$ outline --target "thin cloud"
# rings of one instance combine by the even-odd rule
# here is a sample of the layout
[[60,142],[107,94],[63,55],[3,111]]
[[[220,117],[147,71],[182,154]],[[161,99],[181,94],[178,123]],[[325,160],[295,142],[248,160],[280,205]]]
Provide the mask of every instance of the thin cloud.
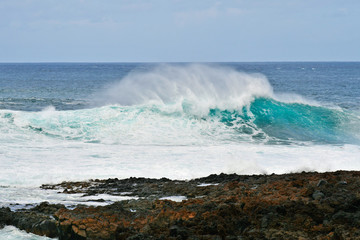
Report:
[[126,25],[126,23],[122,23],[114,21],[113,19],[107,18],[103,18],[102,20],[96,21],[88,19],[84,19],[62,20],[47,20],[35,21],[27,23],[23,23],[32,28],[39,28],[47,27],[64,28],[74,27],[87,28],[120,28]]
[[234,16],[239,16],[244,14],[244,10],[243,10],[239,8],[228,8],[225,10],[225,14],[227,15]]
[[203,22],[209,19],[213,19],[217,17],[219,15],[219,11],[216,7],[212,7],[210,8],[205,9],[194,11],[195,10],[189,11],[176,13],[175,16],[175,17],[177,21],[180,25],[185,25],[187,24],[197,22],[195,23]]
[[223,8],[221,3],[217,2],[212,6],[208,8],[197,10],[191,10],[187,11],[179,12],[175,14],[176,22],[181,25],[184,25],[197,23],[201,23],[214,19],[221,17],[234,16],[239,16],[245,13],[244,12],[243,10],[239,8]]

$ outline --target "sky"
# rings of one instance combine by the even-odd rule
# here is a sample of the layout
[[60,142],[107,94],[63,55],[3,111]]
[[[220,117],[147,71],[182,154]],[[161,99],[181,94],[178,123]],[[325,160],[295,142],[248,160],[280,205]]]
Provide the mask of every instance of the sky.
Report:
[[360,0],[229,0],[223,1],[207,0],[32,0],[0,0],[0,62],[241,62],[274,61],[360,61]]

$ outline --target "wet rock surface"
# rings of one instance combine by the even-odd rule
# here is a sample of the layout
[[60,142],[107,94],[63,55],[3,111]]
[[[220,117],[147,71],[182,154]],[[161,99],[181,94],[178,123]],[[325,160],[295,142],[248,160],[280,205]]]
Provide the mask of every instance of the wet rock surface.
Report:
[[0,227],[6,225],[12,225],[17,227],[22,230],[33,233],[38,235],[52,237],[56,237],[60,234],[58,234],[57,222],[53,216],[55,212],[60,209],[64,208],[64,205],[51,205],[46,202],[44,202],[39,205],[31,209],[22,210],[13,212],[8,208],[0,208]]
[[[32,209],[13,212],[6,208],[0,208],[0,225],[13,225],[30,232],[51,237],[58,236],[60,240],[69,239],[217,239],[360,239],[360,171],[339,171],[324,173],[302,173],[278,175],[264,175],[244,176],[233,174],[211,175],[207,177],[188,181],[169,180],[165,178],[159,179],[134,178],[124,179],[91,180],[84,182],[65,182],[54,185],[43,185],[42,189],[55,189],[68,194],[81,193],[85,196],[95,196],[103,194],[140,197],[139,199],[116,202],[106,206],[90,207],[78,205],[75,209],[68,209],[61,205],[54,205],[43,203]],[[170,196],[185,196],[186,200],[179,202],[159,199]]]

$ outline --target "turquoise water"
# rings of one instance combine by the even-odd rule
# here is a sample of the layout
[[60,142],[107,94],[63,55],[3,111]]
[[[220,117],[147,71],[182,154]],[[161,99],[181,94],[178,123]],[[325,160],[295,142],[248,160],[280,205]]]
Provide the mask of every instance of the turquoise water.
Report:
[[268,136],[267,143],[271,144],[289,144],[298,141],[309,141],[315,143],[331,144],[332,143],[359,143],[359,118],[354,114],[349,111],[345,111],[338,109],[331,109],[319,106],[313,106],[301,103],[284,103],[272,99],[260,98],[255,100],[248,106],[244,107],[239,111],[221,111],[218,109],[211,109],[210,114],[212,118],[218,119],[226,125],[236,130],[239,134],[252,134],[252,137],[260,141]]

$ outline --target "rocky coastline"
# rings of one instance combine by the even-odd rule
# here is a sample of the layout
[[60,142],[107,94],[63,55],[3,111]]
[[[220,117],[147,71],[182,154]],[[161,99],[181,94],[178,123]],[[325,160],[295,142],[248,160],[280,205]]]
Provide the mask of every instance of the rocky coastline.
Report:
[[[105,206],[91,206],[79,205],[69,208],[63,205],[44,202],[32,208],[13,211],[9,208],[0,208],[0,228],[6,225],[12,225],[20,229],[40,235],[58,238],[62,240],[99,239],[126,239],[130,240],[155,239],[189,239],[193,240],[210,239],[218,240],[247,239],[360,239],[360,171],[338,171],[322,173],[307,172],[278,175],[255,175],[249,176],[233,174],[222,174],[186,181],[177,180],[140,178],[93,180],[78,182],[65,182],[53,185],[47,184],[40,187],[44,189],[50,189],[69,194],[81,194],[85,196],[100,196],[104,194],[116,196],[128,196],[134,199],[115,202]],[[106,200],[100,198],[95,201],[101,202]]]

